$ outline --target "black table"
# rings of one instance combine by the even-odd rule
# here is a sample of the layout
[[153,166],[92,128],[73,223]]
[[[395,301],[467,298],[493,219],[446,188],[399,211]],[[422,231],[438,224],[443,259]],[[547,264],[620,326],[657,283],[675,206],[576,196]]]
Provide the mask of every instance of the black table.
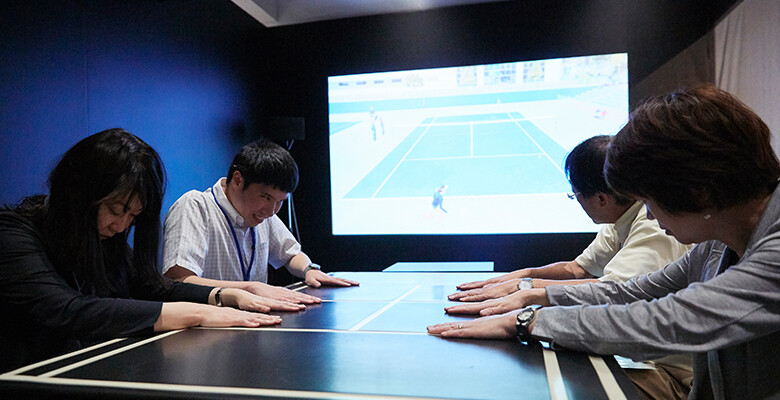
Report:
[[639,398],[635,390],[613,358],[566,351],[554,351],[538,346],[527,346],[515,340],[448,340],[425,333],[428,324],[463,320],[469,317],[445,315],[443,308],[450,303],[446,298],[460,282],[496,276],[492,273],[440,273],[342,272],[334,275],[361,282],[360,287],[312,289],[299,284],[291,288],[323,298],[323,302],[299,313],[277,313],[284,318],[280,326],[263,328],[191,329],[164,333],[150,338],[118,339],[0,375],[0,387],[6,394],[55,398],[200,398],[411,399],[447,398],[452,399],[612,399]]

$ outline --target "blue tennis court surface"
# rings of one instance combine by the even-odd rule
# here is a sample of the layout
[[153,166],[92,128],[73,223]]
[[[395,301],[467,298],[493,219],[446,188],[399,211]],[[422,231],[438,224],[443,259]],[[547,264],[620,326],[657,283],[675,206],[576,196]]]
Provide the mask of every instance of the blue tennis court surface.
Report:
[[398,145],[345,195],[345,199],[355,199],[430,196],[432,189],[445,184],[449,186],[448,195],[457,196],[482,195],[499,195],[565,192],[570,190],[561,167],[567,151],[519,112],[506,113],[490,113],[426,118]]

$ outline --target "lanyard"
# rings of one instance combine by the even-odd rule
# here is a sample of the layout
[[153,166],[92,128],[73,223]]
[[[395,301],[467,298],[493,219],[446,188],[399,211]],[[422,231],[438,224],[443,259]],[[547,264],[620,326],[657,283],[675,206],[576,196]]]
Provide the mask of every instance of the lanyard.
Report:
[[245,264],[243,251],[232,224],[227,214],[218,202],[213,189],[212,190],[212,195],[216,204],[224,216],[227,222],[232,234],[238,255],[239,260],[244,281],[249,281],[251,272],[255,257],[255,252],[256,240],[253,227],[249,227],[252,240],[252,252],[248,267],[245,267]]

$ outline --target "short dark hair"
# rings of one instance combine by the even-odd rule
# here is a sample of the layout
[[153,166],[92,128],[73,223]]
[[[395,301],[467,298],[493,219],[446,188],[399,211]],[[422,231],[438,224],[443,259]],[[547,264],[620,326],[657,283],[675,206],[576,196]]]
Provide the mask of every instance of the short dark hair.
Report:
[[617,191],[652,200],[668,213],[699,212],[711,209],[721,210],[772,193],[780,176],[780,163],[772,148],[770,130],[757,114],[734,96],[711,85],[703,85],[650,98],[632,112],[628,122],[614,138],[608,150],[604,173],[610,185]]
[[600,192],[614,197],[617,203],[623,205],[631,203],[634,200],[614,192],[608,185],[603,175],[603,168],[606,157],[606,152],[612,137],[608,135],[599,135],[587,139],[576,146],[567,156],[564,167],[567,177],[572,186],[585,197],[590,197]]
[[245,190],[251,183],[260,183],[291,194],[298,186],[299,174],[297,165],[288,151],[270,140],[264,138],[244,146],[234,158],[228,171],[227,181],[230,182],[235,171],[239,170],[245,182]]

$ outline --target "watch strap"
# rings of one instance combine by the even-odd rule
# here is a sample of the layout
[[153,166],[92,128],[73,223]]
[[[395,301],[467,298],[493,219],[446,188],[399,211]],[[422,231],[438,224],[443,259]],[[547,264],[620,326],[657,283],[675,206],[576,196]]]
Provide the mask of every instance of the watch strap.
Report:
[[529,326],[531,322],[535,319],[536,312],[534,307],[529,306],[520,310],[517,315],[516,326],[516,332],[517,336],[520,340],[525,342],[536,341],[531,335],[529,331]]
[[215,296],[215,305],[218,307],[222,307],[223,305],[223,303],[221,293],[224,289],[224,287],[221,287],[216,291]]
[[321,268],[318,264],[312,263],[307,266],[307,267],[303,269],[302,276],[302,278],[305,278],[307,272],[308,272],[313,269],[316,270],[321,270]]
[[535,321],[538,314],[538,306],[532,306],[528,306],[520,310],[517,315],[516,329],[517,331],[517,338],[522,342],[528,344],[546,342],[551,350],[557,350],[559,348],[552,338],[549,338],[531,334],[529,330],[530,324]]

